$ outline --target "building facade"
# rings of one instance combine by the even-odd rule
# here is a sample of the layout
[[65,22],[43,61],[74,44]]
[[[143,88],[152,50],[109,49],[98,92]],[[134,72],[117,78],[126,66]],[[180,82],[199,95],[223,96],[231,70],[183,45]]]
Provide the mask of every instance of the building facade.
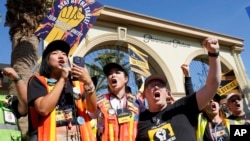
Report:
[[169,88],[175,97],[178,98],[185,96],[183,81],[184,81],[182,72],[180,68],[181,64],[185,63],[190,64],[193,60],[202,59],[206,63],[206,51],[202,46],[202,41],[207,37],[212,36],[218,38],[221,48],[220,55],[221,57],[222,71],[233,70],[239,86],[243,90],[245,94],[249,95],[249,88],[250,86],[248,77],[243,63],[240,54],[244,50],[243,45],[243,39],[238,38],[189,26],[160,19],[115,8],[111,7],[105,7],[101,14],[92,28],[88,32],[84,40],[80,44],[76,51],[73,55],[84,56],[94,51],[111,46],[118,46],[124,49],[121,50],[126,50],[130,44],[148,56],[148,62],[151,73],[158,73],[166,76],[168,80]]

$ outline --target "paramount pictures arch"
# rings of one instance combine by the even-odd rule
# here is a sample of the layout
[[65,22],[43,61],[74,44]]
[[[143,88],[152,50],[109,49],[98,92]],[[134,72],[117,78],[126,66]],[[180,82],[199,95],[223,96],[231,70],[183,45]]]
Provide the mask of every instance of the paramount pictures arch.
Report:
[[[86,56],[92,52],[107,48],[124,51],[125,53],[128,49],[128,45],[131,45],[141,52],[147,55],[150,72],[165,75],[168,80],[169,88],[176,99],[185,96],[184,83],[184,77],[180,66],[184,63],[190,64],[194,61],[202,62],[200,64],[207,64],[208,59],[206,50],[202,46],[201,42],[207,37],[212,36],[218,38],[221,47],[220,54],[221,58],[222,72],[233,70],[236,79],[238,83],[239,88],[245,93],[248,100],[245,100],[245,104],[249,106],[248,102],[250,99],[250,84],[240,54],[243,50],[243,40],[238,38],[209,31],[164,20],[114,8],[110,7],[105,7],[101,14],[92,28],[88,32],[86,36],[76,51],[73,55]],[[191,72],[193,71],[190,67]]]

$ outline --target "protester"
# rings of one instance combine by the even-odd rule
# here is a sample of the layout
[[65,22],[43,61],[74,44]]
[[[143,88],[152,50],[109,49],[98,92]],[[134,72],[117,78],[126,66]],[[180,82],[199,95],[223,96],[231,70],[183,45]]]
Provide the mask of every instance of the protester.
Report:
[[149,104],[149,109],[142,113],[140,115],[138,126],[138,132],[136,140],[139,141],[173,140],[184,141],[194,141],[196,140],[194,127],[197,123],[197,116],[200,112],[214,96],[218,88],[220,83],[221,73],[221,69],[219,53],[219,43],[217,39],[213,38],[206,38],[203,42],[204,47],[207,49],[209,58],[209,69],[207,79],[205,86],[200,89],[194,94],[184,97],[176,101],[172,104],[168,105],[166,100],[168,93],[171,93],[167,87],[167,81],[165,77],[161,75],[154,74],[147,78],[145,82],[144,93],[143,93]]
[[212,100],[207,104],[207,106],[203,109],[201,114],[199,114],[198,121],[197,130],[196,128],[197,137],[197,141],[210,141],[214,140],[225,141],[230,141],[230,126],[231,122],[224,117],[223,112],[220,108],[220,102],[221,98],[217,93]]
[[[141,111],[140,112],[146,111],[144,110],[148,108],[148,104],[146,99],[145,98],[143,94],[145,82],[144,81],[146,80],[143,80],[143,83],[140,85],[142,85],[138,91],[136,95],[137,98],[140,106]],[[175,100],[172,94],[170,93],[168,93],[168,95],[166,99],[167,103],[170,104],[174,103],[175,101]],[[137,84],[137,86],[141,86],[139,85]],[[144,108],[141,108],[142,107]]]
[[[87,111],[94,112],[96,109],[96,99],[95,88],[90,76],[86,68],[75,65],[77,64],[72,64],[72,68],[70,67],[68,56],[70,46],[65,41],[59,40],[51,41],[42,54],[42,60],[40,68],[40,75],[35,75],[31,77],[28,86],[29,128],[30,141],[56,141],[54,140],[63,141],[69,140],[88,141],[94,141],[95,137],[91,130],[90,119],[87,114]],[[74,78],[74,81],[71,79]]]
[[232,93],[227,95],[226,100],[227,98],[227,106],[229,110],[230,110],[232,114],[228,117],[228,119],[235,120],[240,122],[240,124],[250,124],[250,113],[246,113],[244,110],[243,101],[244,95],[239,92],[235,92],[237,93]]
[[137,130],[138,117],[140,112],[139,107],[136,96],[132,95],[129,90],[127,84],[129,80],[129,76],[126,70],[120,65],[116,63],[107,63],[103,68],[104,73],[107,77],[108,87],[109,92],[105,94],[99,95],[97,105],[98,103],[98,110],[94,113],[89,114],[94,118],[97,118],[98,128],[97,134],[98,140],[107,141],[115,140],[116,141],[120,141],[124,140],[129,141],[134,141],[136,136]]
[[[198,123],[196,127],[196,135],[197,141],[211,141],[215,140],[222,141],[230,141],[229,131],[230,127],[230,121],[225,118],[223,112],[220,108],[220,103],[221,97],[217,94],[216,93],[212,100],[210,100],[206,106],[198,116]],[[193,86],[189,69],[189,65],[184,63],[181,67],[181,68],[185,77],[184,76],[185,81],[184,83],[186,94],[187,95],[193,94],[194,93]]]
[[0,106],[1,110],[0,115],[3,118],[0,118],[0,124],[1,124],[0,128],[0,132],[1,140],[9,141],[15,139],[18,141],[21,141],[22,137],[21,129],[19,128],[18,121],[17,119],[27,114],[27,86],[26,84],[13,68],[9,67],[4,67],[0,72],[0,77],[2,81],[4,76],[9,77],[7,78],[15,83],[15,87],[17,91],[17,94],[13,96],[14,95],[0,95]]

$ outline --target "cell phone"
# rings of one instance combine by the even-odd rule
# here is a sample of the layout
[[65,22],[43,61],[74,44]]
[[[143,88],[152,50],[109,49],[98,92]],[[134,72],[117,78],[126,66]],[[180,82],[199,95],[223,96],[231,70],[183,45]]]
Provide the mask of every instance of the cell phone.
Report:
[[[76,56],[74,56],[73,59],[73,63],[79,66],[84,67],[85,67],[85,61],[84,57]],[[78,80],[78,79],[73,77],[72,79],[73,81]]]
[[74,56],[73,59],[73,63],[79,66],[84,67],[85,67],[85,61],[84,57],[76,56]]

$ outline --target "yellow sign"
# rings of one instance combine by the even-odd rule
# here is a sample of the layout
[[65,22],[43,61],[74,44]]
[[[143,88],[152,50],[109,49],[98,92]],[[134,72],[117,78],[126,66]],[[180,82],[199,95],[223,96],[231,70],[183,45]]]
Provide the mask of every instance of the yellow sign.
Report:
[[129,45],[129,60],[131,68],[132,71],[138,73],[138,74],[142,74],[143,76],[148,77],[150,74],[148,62],[147,60],[148,56],[145,54],[144,54],[138,50],[130,44]]
[[220,88],[219,89],[217,92],[220,96],[221,95],[225,94],[230,91],[236,88],[237,86],[238,88],[238,84],[236,79],[233,80],[233,81]]

